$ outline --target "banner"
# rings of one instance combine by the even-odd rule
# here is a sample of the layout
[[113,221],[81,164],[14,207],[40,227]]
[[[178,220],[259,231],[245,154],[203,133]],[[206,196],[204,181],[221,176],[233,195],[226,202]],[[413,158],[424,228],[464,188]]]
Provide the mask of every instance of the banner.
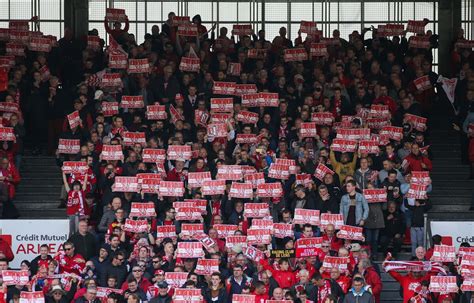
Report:
[[20,297],[19,302],[22,303],[44,303],[45,301],[44,297],[44,293],[43,291],[39,291],[31,292],[21,291],[20,293]]
[[383,267],[386,272],[391,271],[403,272],[410,271],[423,271],[427,272],[432,271],[439,272],[446,275],[446,272],[442,265],[442,264],[434,262],[428,261],[383,261]]
[[349,259],[348,257],[335,257],[327,255],[324,258],[324,259],[322,267],[323,271],[328,272],[330,272],[332,268],[338,268],[340,272],[344,272],[348,269]]
[[363,229],[362,227],[358,227],[352,226],[345,225],[341,226],[340,230],[337,234],[337,237],[341,239],[355,240],[358,241],[365,241],[365,239],[363,235]]
[[199,58],[187,57],[182,57],[180,63],[179,68],[181,71],[190,72],[199,72],[200,70],[200,60]]
[[235,90],[234,95],[239,96],[241,96],[245,94],[252,94],[257,93],[257,88],[255,84],[236,84],[235,86]]
[[336,138],[332,141],[331,148],[333,151],[344,152],[355,152],[357,149],[357,141],[353,140],[349,140]]
[[170,160],[179,160],[183,161],[192,159],[192,153],[191,146],[187,145],[169,145],[167,151],[167,159]]
[[228,180],[237,181],[242,179],[242,167],[238,165],[221,165],[218,169],[216,177],[219,180]]
[[445,92],[447,97],[451,104],[455,103],[454,102],[455,95],[455,91],[458,79],[456,78],[451,78],[451,79],[444,77],[440,75],[437,80],[438,83],[441,83],[442,87]]
[[311,138],[315,138],[317,135],[317,130],[316,123],[314,122],[303,122],[301,123],[300,134],[302,138],[307,138],[307,137]]
[[335,120],[334,115],[330,112],[315,112],[317,113],[313,113],[311,117],[311,121],[315,122],[318,125],[332,125],[332,124]]
[[148,105],[146,108],[146,115],[148,120],[167,120],[168,118],[168,116],[166,111],[166,107],[165,105],[161,105],[155,104],[157,105]]
[[118,106],[118,102],[111,102],[103,101],[101,104],[102,114],[103,112],[104,117],[110,117],[118,114],[119,112]]
[[179,181],[161,181],[159,189],[159,194],[164,197],[168,196],[176,197],[180,197],[184,196],[184,186],[183,182]]
[[272,238],[269,230],[261,229],[254,229],[250,228],[252,229],[247,230],[247,240],[248,244],[254,245],[266,244],[266,245],[271,243],[271,238]]
[[387,202],[387,192],[385,188],[380,188],[382,189],[365,189],[363,190],[363,194],[368,203],[372,203]]
[[161,163],[165,161],[166,159],[166,152],[164,149],[160,149],[144,148],[142,152],[142,159],[144,163]]
[[143,58],[145,59],[129,59],[128,66],[128,71],[127,69],[128,74],[132,74],[149,73],[150,71],[150,64],[147,58]]
[[298,258],[305,257],[316,256],[319,254],[321,247],[322,241],[323,241],[322,237],[315,237],[311,238],[301,238],[296,241],[296,257]]
[[245,217],[250,218],[261,218],[269,216],[270,214],[269,208],[267,203],[245,203],[244,206],[244,213]]
[[16,142],[16,137],[14,131],[15,130],[11,127],[0,127],[0,141],[11,141]]
[[234,95],[236,86],[236,83],[234,82],[224,82],[214,81],[213,88],[213,94],[220,95]]
[[2,270],[1,273],[2,279],[4,284],[8,286],[15,285],[27,285],[29,282],[29,274],[27,270],[18,270],[20,271],[14,270]]
[[257,196],[260,198],[266,197],[269,198],[277,198],[283,196],[283,191],[282,184],[278,182],[274,183],[263,183],[257,185]]
[[258,114],[253,112],[241,110],[236,116],[236,120],[245,124],[255,124],[257,123],[259,119],[259,115]]
[[188,186],[191,188],[198,188],[202,186],[204,181],[208,180],[212,180],[211,175],[212,174],[208,171],[206,172],[189,172],[188,175]]
[[343,215],[341,214],[334,214],[324,213],[320,215],[320,228],[324,230],[325,229],[327,225],[332,224],[336,230],[340,229],[344,224],[343,219]]
[[434,248],[433,254],[431,259],[432,261],[441,262],[454,262],[456,258],[456,249],[454,246],[440,245],[435,245]]
[[163,239],[167,238],[176,239],[177,237],[176,230],[176,226],[174,225],[166,225],[162,226],[157,226],[156,235],[157,239],[163,240]]
[[433,235],[437,234],[442,236],[446,243],[451,243],[457,248],[459,248],[459,245],[464,242],[468,242],[472,246],[474,246],[474,221],[431,221],[430,224],[431,230],[431,234]]
[[294,212],[294,216],[293,223],[296,224],[309,224],[314,226],[318,226],[320,224],[320,220],[319,215],[320,217],[320,211],[318,210],[307,209],[297,208]]
[[139,192],[139,187],[137,177],[117,176],[116,175],[114,184],[112,186],[112,191],[115,192]]
[[407,26],[406,30],[407,32],[411,32],[417,34],[424,34],[425,32],[425,22],[422,20],[419,21],[415,20],[409,20]]
[[292,49],[285,49],[284,51],[284,55],[283,57],[285,62],[289,62],[302,61],[308,60],[308,55],[305,48],[294,48]]
[[447,293],[457,293],[458,291],[456,276],[431,276],[429,287],[430,292]]
[[124,9],[108,8],[106,8],[106,18],[108,22],[115,22],[115,21],[119,22],[123,22],[127,20],[127,17]]
[[96,51],[100,49],[101,47],[101,38],[98,36],[94,36],[88,35],[87,38],[87,48],[91,49],[94,51]]
[[204,251],[203,251],[201,242],[178,242],[178,244],[176,252],[177,252],[176,257],[181,258],[200,258],[204,257]]
[[234,35],[241,36],[248,35],[246,36],[251,36],[253,33],[252,25],[250,24],[234,24],[232,30],[232,34]]
[[232,303],[254,303],[256,302],[255,295],[247,294],[233,294],[232,297]]
[[201,187],[202,195],[217,195],[224,194],[226,189],[226,181],[224,180],[204,180]]
[[136,96],[125,95],[121,97],[120,107],[123,108],[132,109],[130,108],[139,109],[144,108],[144,104],[143,97],[142,95]]
[[78,139],[59,139],[58,149],[59,153],[64,154],[75,154],[79,153],[80,149],[80,140]]
[[229,194],[229,198],[233,198],[252,199],[253,197],[253,187],[251,183],[245,183],[233,182],[230,189]]
[[172,289],[177,288],[178,288],[184,285],[188,278],[188,272],[165,272],[165,280],[169,285]]
[[274,237],[279,238],[292,237],[294,236],[293,225],[294,224],[278,223],[273,223],[273,233]]
[[219,272],[219,260],[217,259],[198,259],[198,260],[195,271],[198,275],[210,275],[214,273],[215,272]]
[[129,216],[130,217],[156,217],[155,207],[153,202],[132,202],[131,205],[131,210]]
[[139,233],[148,232],[148,228],[149,228],[147,220],[135,220],[127,218],[123,227],[123,230],[129,232],[135,233]]
[[15,259],[8,264],[12,268],[20,268],[22,260],[31,260],[39,255],[41,245],[46,244],[50,249],[50,254],[54,255],[62,250],[62,245],[69,237],[69,219],[27,220],[18,219],[20,220],[2,220],[1,223],[2,238],[11,246]]
[[211,112],[225,112],[232,113],[233,111],[233,98],[211,98],[211,104],[210,106]]
[[230,236],[234,235],[237,230],[238,230],[238,226],[237,225],[227,224],[214,224],[212,227],[216,230],[220,239],[225,239]]
[[89,167],[86,162],[78,161],[65,161],[63,162],[62,171],[66,174],[84,174],[88,171]]
[[268,177],[271,178],[277,179],[286,180],[289,178],[290,174],[290,166],[286,164],[281,164],[271,163],[268,172]]
[[232,249],[235,245],[239,245],[239,246],[243,247],[247,246],[247,237],[244,235],[231,235],[227,237],[226,238],[226,245],[225,243],[226,248]]
[[325,175],[328,174],[333,175],[336,173],[333,171],[325,165],[321,163],[318,163],[318,165],[316,168],[314,175],[318,180],[323,181]]

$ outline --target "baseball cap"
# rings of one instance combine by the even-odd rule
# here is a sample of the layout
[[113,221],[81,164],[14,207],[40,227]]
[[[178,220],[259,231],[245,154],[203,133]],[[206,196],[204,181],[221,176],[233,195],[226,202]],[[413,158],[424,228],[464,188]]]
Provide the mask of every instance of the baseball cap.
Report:
[[166,281],[162,281],[160,282],[156,285],[160,288],[168,288],[168,283]]
[[163,270],[159,269],[155,271],[154,274],[155,275],[164,275],[165,273]]

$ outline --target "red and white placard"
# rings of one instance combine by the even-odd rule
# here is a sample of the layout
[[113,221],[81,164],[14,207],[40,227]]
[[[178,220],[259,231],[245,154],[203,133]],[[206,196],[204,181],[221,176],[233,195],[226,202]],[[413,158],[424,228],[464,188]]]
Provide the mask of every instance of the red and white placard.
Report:
[[189,272],[165,272],[165,280],[169,285],[172,289],[178,288],[184,285],[184,284],[188,279]]
[[295,254],[296,252],[296,257],[300,258],[302,257],[317,256],[320,251],[321,245],[323,240],[322,237],[314,237],[310,238],[299,238],[296,242],[296,249]]
[[233,112],[233,98],[211,98],[211,104],[210,106],[211,112],[226,112],[230,113]]
[[145,146],[146,144],[146,140],[145,133],[143,132],[131,132],[125,131],[127,132],[123,132],[123,144],[126,146],[132,146],[136,144],[141,144],[139,145]]
[[118,145],[104,145],[101,152],[100,159],[103,160],[111,161],[116,160],[122,160],[123,162],[124,157],[122,149],[122,146]]
[[143,108],[144,106],[143,96],[141,95],[137,96],[122,96],[122,97],[120,105],[121,108],[129,108],[127,109],[134,108]]
[[458,293],[457,278],[456,276],[431,276],[430,281],[429,288],[430,292],[445,293]]
[[301,33],[312,34],[316,32],[317,30],[317,23],[313,21],[303,21],[303,19],[300,23],[300,31]]
[[150,64],[147,58],[143,58],[145,59],[129,59],[128,66],[128,73],[131,74],[149,73],[150,71]]
[[314,122],[303,122],[301,123],[300,134],[302,138],[304,138],[308,137],[311,138],[315,138],[317,135],[317,124]]
[[201,223],[183,223],[181,226],[181,235],[183,236],[187,236],[195,239],[198,240],[197,238],[199,238],[199,235],[203,234],[203,224]]
[[245,183],[233,182],[230,189],[229,193],[229,197],[232,198],[236,198],[249,199],[253,198],[253,187],[251,183]]
[[201,214],[206,214],[207,212],[207,200],[203,199],[186,199],[183,201],[179,201],[173,202],[173,207],[176,209],[183,207],[196,207],[200,209]]
[[324,213],[320,215],[320,228],[324,230],[329,224],[333,225],[335,229],[339,229],[344,225],[343,216],[342,214],[336,214]]
[[[159,190],[161,183],[161,178],[159,177],[157,178],[149,178],[143,179],[141,183],[138,184],[140,184],[141,192],[143,193],[147,193],[156,194],[160,191]],[[156,175],[161,176],[160,174],[156,174]]]
[[404,121],[410,123],[416,130],[424,132],[426,129],[427,118],[411,114],[405,114],[404,117]]
[[9,55],[3,55],[5,56],[0,56],[0,66],[3,67],[11,68],[11,67],[15,66],[15,56]]
[[162,239],[169,238],[173,239],[177,238],[176,230],[176,226],[174,225],[165,225],[161,226],[157,226],[157,239]]
[[97,287],[97,298],[101,299],[101,302],[106,303],[107,301],[107,297],[112,293],[116,293],[123,296],[124,290],[111,288],[101,287]]
[[155,104],[157,105],[148,105],[146,108],[146,115],[148,120],[167,120],[168,118],[168,116],[166,111],[166,107],[165,105],[161,105]]
[[217,259],[198,259],[198,261],[195,270],[196,274],[203,275],[210,275],[214,273],[215,272],[219,272],[219,260]]
[[415,86],[418,91],[424,91],[430,89],[432,86],[429,78],[428,75],[426,75],[418,78],[413,81]]
[[80,149],[80,140],[72,139],[59,139],[58,150],[60,154],[75,154],[79,153]]
[[188,184],[190,188],[197,188],[202,186],[204,181],[208,180],[212,180],[211,175],[212,174],[208,171],[206,172],[189,172],[188,175]]
[[22,43],[14,42],[10,42],[6,44],[6,55],[19,56],[25,56],[25,48],[23,44]]
[[236,116],[236,120],[245,124],[255,124],[257,123],[259,119],[259,115],[256,113],[248,111],[240,111]]
[[295,174],[297,169],[296,166],[296,162],[294,159],[276,158],[274,163],[278,165],[285,165],[289,167],[288,169],[290,174]]
[[51,44],[50,39],[42,37],[32,37],[29,42],[28,48],[32,51],[43,52],[50,52],[52,47]]
[[192,156],[192,153],[191,146],[187,145],[169,145],[167,151],[167,159],[170,160],[179,160],[183,161],[186,160],[191,160]]
[[253,93],[251,94],[245,94],[241,96],[242,100],[241,101],[242,106],[251,107],[277,107],[279,104],[279,98],[278,93]]
[[233,95],[235,94],[236,84],[235,82],[228,82],[214,81],[213,86],[213,94],[220,95]]
[[89,167],[86,162],[80,161],[65,161],[64,163],[63,161],[62,171],[66,174],[84,174],[88,171]]
[[284,61],[287,62],[303,61],[308,60],[308,54],[304,48],[295,48],[293,49],[285,49],[284,52]]
[[281,164],[271,163],[268,172],[268,177],[270,178],[286,180],[289,178],[290,174],[290,166],[285,164]]
[[264,229],[254,229],[250,228],[252,229],[247,230],[247,240],[248,244],[252,245],[255,244],[270,244],[271,242],[271,235],[270,230]]
[[425,36],[411,36],[409,40],[409,47],[413,48],[428,49],[430,48],[430,44],[429,37]]
[[334,268],[338,268],[340,272],[344,272],[348,269],[349,259],[348,257],[336,257],[328,255],[325,255],[322,267],[323,271],[328,272],[329,272]]
[[29,29],[29,20],[10,20],[9,23],[9,29],[17,30],[21,30],[28,31]]
[[335,172],[325,165],[321,163],[318,163],[318,165],[316,168],[314,175],[318,180],[323,181],[324,177],[328,174],[333,175],[335,174]]
[[153,202],[132,202],[131,205],[131,210],[129,216],[132,217],[154,217],[156,216],[155,207]]
[[148,232],[149,228],[148,223],[146,219],[140,220],[134,220],[127,218],[123,227],[123,230],[129,232],[137,233]]
[[356,140],[354,141],[363,140],[369,140],[370,138],[370,129],[368,128],[339,128],[337,131],[337,138],[348,140]]
[[184,186],[183,182],[179,181],[161,181],[159,191],[160,196],[166,197],[164,196],[182,197],[184,194]]
[[101,104],[101,106],[102,112],[105,117],[110,117],[118,114],[119,112],[119,107],[118,102],[113,102],[103,101]]
[[258,185],[261,184],[265,183],[264,173],[262,172],[258,172],[256,173],[248,174],[244,174],[244,181],[252,184],[253,188],[257,188]]
[[100,85],[100,87],[107,88],[119,88],[123,86],[122,81],[120,73],[105,73],[102,77]]
[[177,250],[176,250],[178,259],[179,258],[200,258],[204,257],[204,252],[202,248],[202,243],[200,242],[178,242]]
[[238,144],[257,144],[258,142],[258,136],[254,134],[237,134],[235,141]]
[[380,188],[382,189],[364,189],[363,194],[368,203],[374,203],[383,202],[387,202],[387,192],[385,188]]
[[124,9],[110,8],[106,8],[106,18],[108,22],[116,22],[114,21],[120,22],[124,22],[127,18],[126,14]]
[[201,210],[199,207],[180,207],[176,209],[176,220],[179,221],[189,221],[200,220],[202,219],[202,215]]
[[422,20],[419,21],[415,20],[409,20],[407,26],[406,30],[407,32],[411,32],[417,34],[424,34],[425,30],[425,22]]
[[177,34],[181,36],[193,37],[197,37],[198,35],[198,29],[197,25],[192,23],[187,23],[189,24],[182,24],[178,26]]
[[223,194],[225,193],[226,185],[226,180],[222,179],[220,180],[204,180],[201,189],[203,195],[218,195]]
[[233,93],[237,96],[241,96],[245,94],[252,94],[257,93],[257,88],[255,84],[236,84],[235,87],[235,93]]
[[413,184],[427,185],[431,184],[431,179],[429,173],[429,171],[413,171],[412,170],[411,175],[410,183]]
[[277,238],[294,237],[293,224],[279,223],[273,223],[273,235]]
[[232,297],[232,303],[254,303],[256,302],[255,295],[247,294],[233,294]]
[[22,303],[44,303],[45,301],[44,296],[44,292],[42,291],[29,292],[25,291],[21,291],[20,293],[20,297],[19,302]]
[[454,246],[442,245],[435,245],[431,261],[442,262],[454,262],[456,258],[456,249]]
[[332,142],[331,146],[331,150],[337,151],[340,152],[355,152],[357,149],[357,141],[355,140],[349,140],[345,139],[335,138]]
[[324,57],[328,55],[327,47],[325,43],[311,43],[310,50],[310,56],[313,57]]
[[165,161],[166,159],[166,152],[164,149],[160,149],[144,148],[142,152],[142,161],[145,163],[161,163]]
[[232,117],[232,114],[230,113],[212,113],[211,116],[211,122],[214,123],[222,123],[226,124]]
[[249,228],[254,229],[267,229],[265,230],[273,231],[273,220],[271,219],[263,218],[254,218],[252,221],[251,227]]
[[67,115],[67,120],[68,118],[69,125],[71,129],[78,127],[81,123],[81,119],[79,113],[79,111],[75,111],[70,114]]
[[200,70],[200,60],[199,58],[189,57],[182,57],[180,63],[179,68],[181,71],[190,72],[199,72]]
[[0,28],[0,41],[9,41],[10,39],[10,29],[6,28]]
[[317,112],[312,114],[311,121],[315,122],[318,125],[332,125],[335,119],[333,114],[330,112]]
[[269,216],[270,214],[269,208],[267,203],[245,203],[244,206],[244,214],[246,218],[261,218]]
[[358,227],[346,225],[342,225],[340,229],[341,230],[337,233],[337,237],[341,239],[346,239],[360,241],[364,241],[365,239],[363,235],[363,229],[362,227]]
[[315,226],[319,225],[320,223],[320,211],[318,210],[307,209],[297,208],[296,210],[295,208],[293,223],[298,224],[309,224]]
[[391,114],[387,105],[383,104],[372,104],[369,113],[369,117],[374,118],[390,118]]
[[249,36],[253,34],[252,24],[234,24],[232,30],[232,34],[238,36],[242,36],[246,35]]
[[2,279],[4,284],[8,286],[13,285],[24,285],[28,284],[29,280],[29,276],[28,271],[6,270],[2,270],[1,275],[2,273]]
[[312,178],[310,174],[296,174],[295,186],[296,185],[304,185],[305,187],[309,185],[312,181],[313,182]]
[[428,198],[427,193],[427,186],[422,184],[410,184],[409,189],[406,195],[406,198],[417,199],[419,199],[424,200]]
[[127,55],[123,54],[115,53],[110,53],[109,55],[108,62],[108,66],[109,68],[118,69],[126,69],[128,65],[128,59]]
[[473,292],[474,290],[474,276],[469,276],[471,277],[465,277],[461,286],[461,290],[464,292]]
[[368,118],[366,121],[368,128],[373,129],[381,129],[386,126],[390,126],[391,122],[386,118]]
[[387,136],[389,140],[390,139],[396,141],[401,141],[403,138],[403,129],[402,127],[390,126],[386,126],[385,128],[384,126],[380,132],[381,137],[382,136]]
[[220,180],[230,180],[237,181],[242,179],[243,177],[242,171],[242,167],[238,165],[221,165],[218,169],[217,173],[216,178]]
[[224,123],[212,123],[207,125],[207,135],[211,138],[227,138],[228,133],[227,129],[227,125]]
[[258,184],[257,187],[257,196],[261,198],[267,197],[273,198],[277,198],[283,196],[283,190],[282,186],[280,182],[276,182],[274,183],[266,183]]
[[227,74],[232,76],[236,76],[236,77],[240,76],[242,68],[241,65],[241,63],[237,63],[231,62],[228,65]]
[[29,31],[21,30],[12,30],[11,28],[9,32],[10,36],[10,41],[16,42],[21,44],[24,45],[28,45],[28,43],[30,39],[30,33]]
[[328,38],[326,37],[322,37],[321,40],[321,42],[326,44],[328,46],[340,46],[341,44],[340,39],[338,38],[332,37]]
[[186,24],[190,23],[190,17],[188,16],[174,16],[172,19],[172,24],[173,26],[177,26],[182,24]]
[[379,142],[372,140],[360,140],[359,143],[358,151],[361,153],[373,154],[377,154],[380,152],[379,147]]
[[247,246],[247,237],[244,235],[230,235],[225,239],[226,242],[225,247],[231,249],[236,245],[240,245],[239,246],[243,247]]
[[101,39],[99,36],[95,36],[89,35],[87,37],[87,47],[95,51],[100,49],[101,45]]
[[13,113],[20,113],[21,111],[18,103],[12,102],[1,102],[0,105],[0,112]]
[[238,229],[238,227],[237,225],[227,224],[214,224],[212,227],[217,231],[218,235],[219,238],[224,239],[228,237],[229,236],[233,236]]
[[112,191],[115,192],[138,192],[139,190],[139,186],[138,182],[137,177],[125,176],[116,176],[114,181],[115,181],[112,187]]

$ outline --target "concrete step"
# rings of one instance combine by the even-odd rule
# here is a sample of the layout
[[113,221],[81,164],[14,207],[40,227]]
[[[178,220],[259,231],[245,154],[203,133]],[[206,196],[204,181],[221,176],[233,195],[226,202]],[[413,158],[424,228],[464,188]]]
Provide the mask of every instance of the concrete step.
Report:
[[15,202],[15,204],[19,210],[30,210],[34,211],[39,210],[55,210],[58,208],[59,204],[59,200],[54,202],[50,201],[51,202],[45,201],[29,201],[29,203],[21,203]]
[[470,196],[462,197],[455,196],[449,197],[444,196],[444,197],[439,196],[435,196],[435,197],[430,196],[428,197],[432,197],[432,204],[438,206],[449,206],[447,207],[462,205],[469,205],[471,202],[471,198]]
[[32,211],[30,210],[20,211],[21,218],[42,219],[63,219],[67,218],[65,209],[59,209],[55,208],[57,209],[40,209]]

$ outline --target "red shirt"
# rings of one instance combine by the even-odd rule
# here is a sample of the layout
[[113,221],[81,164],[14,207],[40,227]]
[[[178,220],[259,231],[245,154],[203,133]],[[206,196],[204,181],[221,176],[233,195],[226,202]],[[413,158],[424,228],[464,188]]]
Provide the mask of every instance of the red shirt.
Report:
[[78,191],[70,190],[68,194],[67,207],[67,215],[74,215],[79,214],[80,216],[89,215],[90,211],[88,206],[85,200],[85,194],[83,190]]

